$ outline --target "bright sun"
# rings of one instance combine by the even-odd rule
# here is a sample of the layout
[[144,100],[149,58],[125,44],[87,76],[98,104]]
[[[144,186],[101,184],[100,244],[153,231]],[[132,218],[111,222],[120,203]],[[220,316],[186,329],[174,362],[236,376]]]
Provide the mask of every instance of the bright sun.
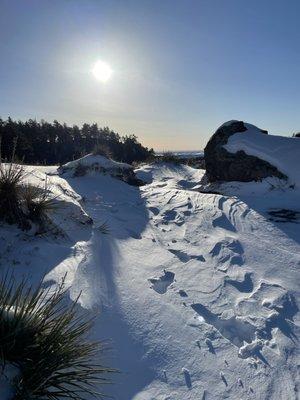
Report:
[[112,73],[112,70],[110,66],[106,63],[100,60],[98,60],[95,64],[92,70],[92,72],[96,79],[104,83],[108,81],[111,77]]

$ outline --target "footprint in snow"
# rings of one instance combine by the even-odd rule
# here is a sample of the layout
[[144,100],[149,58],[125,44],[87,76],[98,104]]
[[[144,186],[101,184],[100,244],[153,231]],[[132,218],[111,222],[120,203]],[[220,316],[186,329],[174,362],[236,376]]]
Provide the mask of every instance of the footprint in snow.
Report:
[[207,339],[206,337],[205,342],[208,348],[209,352],[213,353],[211,354],[216,354],[212,341],[208,338]]
[[178,294],[182,297],[188,297],[187,293],[183,290],[181,288],[178,292]]
[[225,278],[225,285],[228,284],[229,284],[234,287],[240,292],[247,293],[249,293],[253,291],[253,287],[252,274],[250,273],[246,273],[242,281],[228,278]]
[[221,241],[216,243],[210,252],[210,255],[218,260],[219,264],[221,264],[220,268],[223,272],[227,270],[227,265],[235,265],[242,266],[244,262],[243,255],[244,251],[242,246],[239,241],[232,238],[226,238]]
[[190,390],[192,388],[192,384],[189,370],[186,368],[182,368],[182,372],[184,376],[186,385]]
[[131,229],[127,228],[126,230],[127,232],[130,236],[131,237],[138,240],[142,238],[140,234],[141,233],[138,233],[134,231]]
[[222,380],[225,385],[225,386],[229,386],[228,385],[227,381],[222,371],[220,372],[220,376]]
[[181,262],[186,263],[192,259],[199,260],[197,261],[205,262],[205,258],[201,255],[190,255],[183,251],[174,249],[168,249],[168,251],[175,255]]
[[166,293],[168,287],[173,283],[175,276],[174,272],[164,270],[162,275],[148,279],[148,281],[152,284],[151,288],[157,292],[157,293],[162,294]]
[[244,315],[257,316],[257,313],[265,321],[264,325],[258,329],[257,334],[261,339],[270,340],[273,338],[273,332],[274,328],[278,328],[284,335],[293,341],[297,340],[294,331],[294,318],[299,310],[295,297],[279,284],[265,282],[261,282],[258,288],[248,297],[243,299],[237,303],[236,308],[238,313]]
[[156,217],[159,213],[159,209],[156,207],[151,207],[153,206],[149,207],[149,211],[151,211]]
[[[225,338],[238,347],[243,346],[244,342],[250,343],[254,340],[255,336],[256,327],[245,320],[240,319],[233,315],[226,318],[219,314],[215,314],[202,304],[198,303],[199,304],[192,304],[191,306],[195,312],[199,315],[204,319],[206,323],[214,327]],[[206,341],[207,346],[209,341]]]
[[223,212],[221,215],[216,218],[212,221],[212,226],[216,228],[221,228],[232,232],[236,232],[236,229]]

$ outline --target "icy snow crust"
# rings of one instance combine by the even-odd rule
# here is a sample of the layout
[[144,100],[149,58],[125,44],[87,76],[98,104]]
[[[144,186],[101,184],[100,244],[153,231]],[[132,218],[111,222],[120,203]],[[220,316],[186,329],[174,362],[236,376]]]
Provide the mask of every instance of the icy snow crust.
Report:
[[[289,178],[290,184],[295,184],[300,188],[300,140],[297,138],[293,138],[263,134],[258,128],[251,124],[245,123],[247,131],[235,134],[229,137],[227,144],[223,146],[229,153],[235,153],[240,150],[243,150],[246,154],[258,157],[272,164]],[[230,125],[234,121],[230,121],[226,124]]]
[[[138,168],[137,175],[148,179],[148,184],[139,188],[130,186],[107,175],[96,174],[77,178],[59,177],[56,168],[29,167],[31,182],[38,184],[48,177],[53,192],[59,194],[66,207],[59,209],[51,218],[67,235],[49,234],[37,237],[4,224],[0,229],[1,270],[8,268],[21,278],[26,271],[34,284],[46,274],[45,286],[56,285],[67,272],[67,284],[69,288],[69,301],[73,301],[81,291],[80,307],[98,313],[92,339],[110,339],[112,350],[101,363],[119,368],[122,372],[113,377],[115,385],[103,387],[105,391],[119,400],[217,400],[225,398],[236,400],[247,399],[297,399],[297,376],[299,325],[299,281],[300,249],[299,220],[278,220],[270,216],[269,211],[285,208],[296,211],[299,205],[300,192],[271,182],[225,184],[217,189],[224,194],[199,193],[203,171],[184,166],[154,164]],[[98,227],[106,220],[110,233],[105,236]],[[88,222],[88,216],[93,218],[93,225]]]

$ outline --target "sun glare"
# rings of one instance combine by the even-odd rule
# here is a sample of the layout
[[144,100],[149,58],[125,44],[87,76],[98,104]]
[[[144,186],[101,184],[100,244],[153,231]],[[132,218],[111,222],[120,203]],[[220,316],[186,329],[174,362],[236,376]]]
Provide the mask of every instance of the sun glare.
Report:
[[111,77],[112,73],[112,70],[110,66],[106,63],[100,60],[98,60],[95,64],[92,70],[92,72],[96,79],[104,83],[108,81]]

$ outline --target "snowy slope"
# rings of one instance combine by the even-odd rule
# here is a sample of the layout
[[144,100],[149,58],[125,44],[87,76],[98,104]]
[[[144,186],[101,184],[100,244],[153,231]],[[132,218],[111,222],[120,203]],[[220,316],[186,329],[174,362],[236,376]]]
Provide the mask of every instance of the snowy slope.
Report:
[[[234,399],[297,399],[297,337],[299,333],[299,279],[300,251],[299,213],[289,219],[283,214],[276,214],[276,210],[286,208],[299,212],[300,191],[281,187],[272,187],[268,182],[246,184],[238,183],[227,184],[220,187],[221,195],[198,192],[199,184],[204,172],[187,166],[147,165],[136,171],[138,177],[147,179],[148,184],[140,188],[132,187],[118,180],[100,174],[75,178],[57,176],[54,169],[40,168],[31,169],[32,179],[50,174],[51,184],[63,193],[79,212],[64,220],[62,213],[54,218],[68,231],[66,237],[46,236],[35,238],[12,227],[2,226],[0,232],[1,268],[8,267],[21,277],[27,271],[35,282],[46,273],[45,284],[49,285],[59,281],[66,272],[71,301],[82,291],[80,303],[83,308],[99,313],[93,333],[93,337],[110,339],[112,351],[106,355],[106,363],[120,369],[122,373],[113,377],[115,384],[106,388],[106,392],[119,400],[217,400],[225,398]],[[93,225],[83,224],[78,216],[87,214],[93,218]],[[106,221],[111,232],[105,236],[98,227]]]
[[287,137],[262,134],[260,130],[253,125],[245,123],[247,131],[235,134],[229,137],[228,143],[223,147],[229,152],[234,153],[242,149],[246,154],[256,156],[270,163],[276,167],[289,178],[291,184],[295,184],[300,188],[300,140],[297,138],[291,138]]
[[101,155],[88,154],[78,159],[69,162],[63,165],[60,169],[64,172],[69,171],[73,171],[79,165],[81,165],[90,168],[98,168],[100,167],[108,171],[113,171],[127,169],[132,169],[132,166],[128,164],[115,161]]

